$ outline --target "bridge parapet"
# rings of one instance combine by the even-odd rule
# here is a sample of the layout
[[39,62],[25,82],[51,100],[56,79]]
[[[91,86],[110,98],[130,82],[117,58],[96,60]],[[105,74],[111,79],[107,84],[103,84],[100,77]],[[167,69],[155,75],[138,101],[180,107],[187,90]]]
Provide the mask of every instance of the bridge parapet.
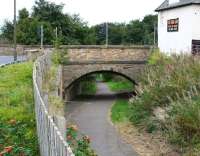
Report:
[[68,46],[66,47],[68,50],[68,61],[73,62],[95,61],[142,61],[147,60],[148,56],[149,58],[150,52],[152,47],[150,46],[107,46],[109,47],[101,46]]

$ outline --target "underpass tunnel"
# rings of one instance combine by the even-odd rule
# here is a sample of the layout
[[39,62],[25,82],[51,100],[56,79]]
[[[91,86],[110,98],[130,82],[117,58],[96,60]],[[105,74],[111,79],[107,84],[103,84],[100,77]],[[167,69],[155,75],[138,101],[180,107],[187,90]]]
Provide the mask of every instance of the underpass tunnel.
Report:
[[[114,127],[111,122],[111,114],[112,108],[117,100],[121,100],[125,101],[134,95],[134,90],[136,83],[130,78],[123,74],[114,72],[106,71],[99,71],[84,75],[72,82],[65,90],[66,95],[65,96],[66,100],[65,107],[65,116],[67,128],[74,124],[79,129],[78,136],[81,134],[87,135],[91,140],[91,147],[98,155],[103,156],[113,155],[118,156],[124,156],[135,155],[133,150],[131,146],[123,142],[123,141]],[[126,103],[122,103],[123,107],[126,107]]]
[[[133,80],[129,77],[120,73],[115,72],[111,71],[99,71],[95,72],[89,73],[80,77],[74,81],[66,88],[65,89],[65,101],[72,101],[76,99],[77,98],[93,98],[91,97],[100,98],[108,98],[114,96],[130,96],[135,95],[134,89],[136,84],[134,80]],[[105,89],[105,85],[107,86]]]

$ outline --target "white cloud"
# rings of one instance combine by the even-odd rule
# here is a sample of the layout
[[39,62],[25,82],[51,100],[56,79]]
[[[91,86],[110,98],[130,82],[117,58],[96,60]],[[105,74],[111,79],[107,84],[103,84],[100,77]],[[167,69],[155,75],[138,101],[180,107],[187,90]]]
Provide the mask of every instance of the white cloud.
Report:
[[[145,15],[154,13],[155,8],[159,6],[162,2],[164,0],[50,0],[50,1],[58,3],[64,3],[65,5],[64,12],[67,12],[71,14],[80,14],[81,17],[91,25],[101,23],[106,21],[111,22],[127,22],[133,19],[143,18]],[[6,19],[12,20],[13,18],[13,1],[15,0],[7,0],[0,3],[0,23],[1,23]],[[18,10],[24,7],[25,7],[29,10],[31,10],[33,3],[34,5],[34,0],[17,0],[17,8]]]

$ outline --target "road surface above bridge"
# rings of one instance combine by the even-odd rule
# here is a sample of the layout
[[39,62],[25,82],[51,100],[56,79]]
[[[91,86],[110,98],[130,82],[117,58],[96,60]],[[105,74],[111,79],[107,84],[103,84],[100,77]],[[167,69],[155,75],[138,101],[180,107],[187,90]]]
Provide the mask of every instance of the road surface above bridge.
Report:
[[98,155],[99,156],[137,156],[136,152],[132,149],[131,145],[127,144],[122,140],[114,126],[112,124],[110,120],[109,113],[112,106],[112,105],[116,99],[116,97],[112,95],[114,94],[109,89],[105,83],[103,83],[99,82],[98,84],[97,82],[97,94],[93,97],[86,100],[77,100],[67,105],[66,109],[67,111],[66,115],[67,123],[71,123],[76,124],[81,132],[82,133],[89,136],[91,139],[92,148],[95,150]]

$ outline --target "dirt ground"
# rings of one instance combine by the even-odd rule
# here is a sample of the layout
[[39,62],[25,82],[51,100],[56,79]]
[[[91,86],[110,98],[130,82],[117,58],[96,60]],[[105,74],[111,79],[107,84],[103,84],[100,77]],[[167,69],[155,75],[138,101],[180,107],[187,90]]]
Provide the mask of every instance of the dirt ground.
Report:
[[130,123],[120,123],[122,124],[117,124],[116,127],[119,132],[124,140],[125,141],[129,144],[131,144],[135,151],[141,156],[180,156],[180,155],[172,146],[167,143],[164,137],[163,137],[159,134],[150,134],[143,131],[140,131]]

